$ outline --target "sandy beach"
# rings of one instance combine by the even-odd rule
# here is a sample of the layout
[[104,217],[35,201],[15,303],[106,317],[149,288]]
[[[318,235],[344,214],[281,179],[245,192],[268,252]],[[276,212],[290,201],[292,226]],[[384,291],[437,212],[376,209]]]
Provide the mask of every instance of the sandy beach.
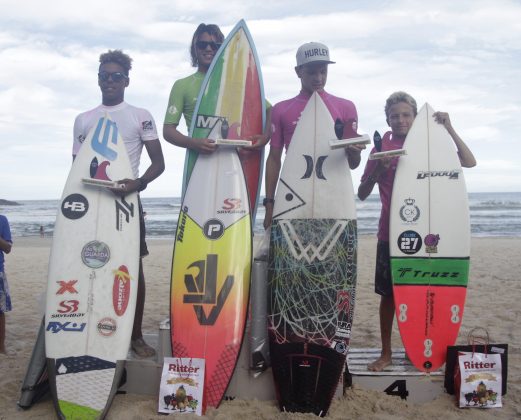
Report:
[[[457,408],[453,395],[443,394],[428,403],[417,404],[358,386],[349,389],[344,397],[333,401],[328,418],[335,419],[357,418],[368,419],[429,419],[433,418],[456,419],[487,419],[493,417],[507,419],[521,418],[521,329],[518,324],[521,320],[521,290],[519,286],[521,243],[519,238],[474,238],[472,240],[470,279],[464,316],[458,344],[465,344],[468,331],[477,326],[484,327],[488,330],[492,342],[509,344],[508,394],[503,398],[503,408],[486,410]],[[16,403],[43,311],[43,303],[47,279],[47,268],[51,242],[50,238],[15,238],[13,250],[6,258],[6,270],[12,295],[13,311],[6,315],[7,332],[6,343],[9,355],[0,355],[0,419],[55,419],[54,409],[49,398],[26,411],[19,410]],[[359,264],[358,288],[351,346],[355,348],[379,347],[378,307],[379,297],[373,293],[373,280],[376,238],[366,236],[359,239]],[[167,318],[169,306],[169,281],[172,246],[172,240],[148,240],[150,254],[144,261],[147,291],[143,329],[145,333],[157,332],[159,322]],[[280,413],[274,401],[235,400],[224,402],[219,409],[209,409],[204,419],[315,419],[315,415]],[[163,415],[157,415],[157,397],[127,394],[116,396],[108,419],[164,419]],[[395,324],[392,347],[403,347]]]

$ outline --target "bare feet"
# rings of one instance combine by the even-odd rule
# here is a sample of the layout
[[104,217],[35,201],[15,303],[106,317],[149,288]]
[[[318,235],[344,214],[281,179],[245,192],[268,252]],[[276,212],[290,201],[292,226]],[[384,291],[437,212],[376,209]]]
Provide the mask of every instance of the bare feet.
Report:
[[156,353],[155,349],[150,346],[145,342],[143,338],[139,338],[131,341],[131,347],[134,352],[138,357],[143,358],[148,358],[156,355]]
[[390,356],[382,356],[375,361],[371,363],[367,366],[368,370],[374,372],[379,372],[383,371],[386,367],[392,364],[392,360]]

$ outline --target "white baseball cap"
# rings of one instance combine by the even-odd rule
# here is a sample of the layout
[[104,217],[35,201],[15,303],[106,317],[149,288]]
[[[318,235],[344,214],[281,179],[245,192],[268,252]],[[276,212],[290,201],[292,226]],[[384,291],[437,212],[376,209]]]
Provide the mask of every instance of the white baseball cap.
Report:
[[297,51],[296,56],[297,66],[301,66],[309,63],[316,62],[322,62],[330,64],[336,63],[330,60],[329,51],[328,47],[322,43],[314,42],[310,42],[300,46]]

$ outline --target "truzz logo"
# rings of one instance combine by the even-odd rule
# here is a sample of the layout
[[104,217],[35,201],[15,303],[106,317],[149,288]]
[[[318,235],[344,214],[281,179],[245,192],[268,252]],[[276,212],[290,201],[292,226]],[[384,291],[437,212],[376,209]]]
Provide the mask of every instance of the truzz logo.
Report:
[[[197,268],[198,272],[194,275],[190,274],[186,274],[184,278],[187,293],[183,297],[183,303],[192,304],[196,315],[200,325],[214,325],[219,315],[234,284],[234,276],[228,274],[219,292],[217,289],[218,256],[214,254],[208,254],[206,260],[197,261],[188,266],[187,269]],[[213,305],[208,315],[202,305],[204,304],[209,305]]]

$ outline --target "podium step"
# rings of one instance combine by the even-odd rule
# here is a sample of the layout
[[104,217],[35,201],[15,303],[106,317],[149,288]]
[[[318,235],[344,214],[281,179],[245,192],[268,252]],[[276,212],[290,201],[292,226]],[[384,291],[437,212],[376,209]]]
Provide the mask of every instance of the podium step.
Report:
[[[347,358],[347,369],[337,389],[335,397],[342,397],[344,385],[358,384],[362,387],[379,391],[418,403],[432,400],[444,392],[444,373],[441,369],[430,374],[426,374],[417,370],[406,357],[404,349],[393,349],[393,364],[387,367],[381,372],[372,372],[367,370],[367,365],[378,358],[380,354],[380,349],[368,348],[355,349],[351,348]],[[170,329],[169,320],[161,322],[157,334],[144,334],[145,341],[156,349],[157,353],[155,357],[144,359],[138,358],[130,350],[126,362],[126,383],[120,387],[120,392],[149,395],[158,395],[164,357],[171,357]],[[249,366],[249,347],[247,339],[248,325],[244,341],[234,374],[225,395],[229,399],[239,398],[244,399],[272,400],[276,399],[272,373],[270,368],[258,375],[254,375]]]
[[366,348],[359,349],[351,349],[348,355],[348,372],[346,372],[347,381],[365,388],[384,392],[390,395],[398,396],[409,401],[416,403],[420,403],[430,401],[434,399],[444,392],[444,370],[440,370],[433,372],[427,374],[416,369],[407,358],[404,349],[393,349],[392,365],[390,365],[381,372],[373,372],[367,370],[367,365],[378,359],[380,355],[380,349]]

